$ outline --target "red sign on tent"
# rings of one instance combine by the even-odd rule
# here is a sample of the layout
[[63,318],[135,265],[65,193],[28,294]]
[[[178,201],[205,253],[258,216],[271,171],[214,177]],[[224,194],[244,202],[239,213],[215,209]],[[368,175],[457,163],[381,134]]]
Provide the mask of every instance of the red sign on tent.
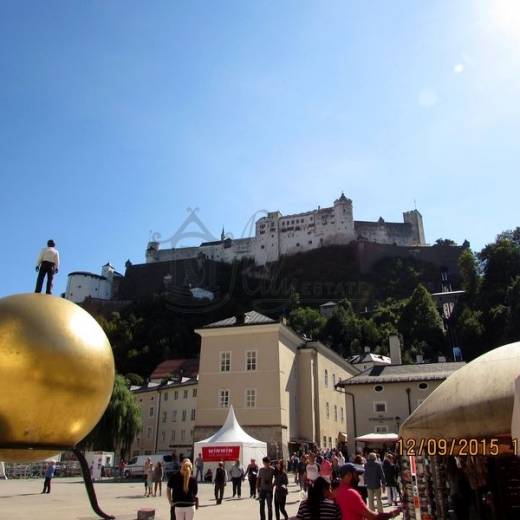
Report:
[[202,447],[202,456],[205,461],[233,461],[239,459],[240,453],[240,446],[224,446],[220,447],[214,446],[209,447]]

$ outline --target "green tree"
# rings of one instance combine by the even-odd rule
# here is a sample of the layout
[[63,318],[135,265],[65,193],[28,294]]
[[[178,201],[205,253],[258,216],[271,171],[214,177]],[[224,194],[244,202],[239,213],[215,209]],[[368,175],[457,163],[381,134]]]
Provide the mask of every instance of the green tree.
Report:
[[371,318],[378,328],[380,336],[380,341],[382,345],[385,345],[385,355],[388,354],[388,339],[390,335],[398,334],[399,330],[399,321],[407,300],[397,300],[389,298],[383,302],[378,304]]
[[465,305],[455,323],[455,328],[459,344],[462,349],[463,354],[463,358],[467,361],[471,360],[485,352],[485,345],[484,341],[485,335],[485,330],[482,319],[482,311],[473,309]]
[[307,307],[301,307],[290,312],[289,317],[289,323],[292,328],[300,334],[305,334],[308,338],[317,339],[321,334],[322,330],[326,323],[326,318],[320,314],[318,310]]
[[470,249],[465,249],[461,254],[458,262],[461,279],[461,284],[466,293],[465,298],[468,301],[475,303],[475,298],[479,290],[480,278],[478,271],[477,260]]
[[133,373],[129,373],[124,376],[131,385],[140,386],[144,385],[144,378],[137,374]]
[[497,236],[496,241],[506,240],[510,240],[515,242],[520,245],[520,227],[516,227],[515,229],[511,230],[507,230],[501,233]]
[[506,296],[506,303],[509,308],[509,314],[508,337],[509,341],[520,341],[520,276],[516,276],[507,291]]
[[141,428],[141,410],[134,395],[129,391],[127,379],[120,375],[116,375],[112,395],[108,406],[99,422],[80,444],[83,449],[87,449],[109,451],[114,451],[119,448],[123,457],[128,452],[135,437]]
[[484,308],[489,309],[498,305],[504,304],[506,293],[514,278],[520,275],[520,245],[513,241],[508,239],[501,239],[495,243],[487,245],[478,256],[483,264],[484,275],[481,290],[482,304]]
[[448,246],[455,246],[457,245],[456,242],[451,239],[444,239],[440,238],[435,241],[435,245]]
[[410,347],[414,346],[428,359],[433,359],[438,354],[445,353],[446,347],[444,332],[443,323],[434,301],[431,295],[423,285],[419,284],[404,307],[399,322],[399,330],[403,336],[406,345]]

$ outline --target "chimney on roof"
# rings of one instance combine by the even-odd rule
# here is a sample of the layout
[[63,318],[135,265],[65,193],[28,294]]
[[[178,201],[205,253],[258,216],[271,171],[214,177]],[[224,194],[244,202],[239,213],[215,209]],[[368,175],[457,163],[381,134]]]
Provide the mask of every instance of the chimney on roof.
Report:
[[235,317],[236,319],[236,323],[237,325],[241,325],[245,323],[245,313],[241,312],[239,313],[237,313]]
[[400,338],[396,335],[390,335],[389,338],[389,343],[391,363],[393,365],[402,365],[401,348]]
[[438,356],[438,362],[441,363],[445,363],[447,361],[445,356]]
[[364,352],[366,353],[370,353],[371,350],[370,346],[365,346],[364,348]]
[[416,363],[419,364],[425,363],[424,362],[423,355],[419,354],[417,354],[416,359]]

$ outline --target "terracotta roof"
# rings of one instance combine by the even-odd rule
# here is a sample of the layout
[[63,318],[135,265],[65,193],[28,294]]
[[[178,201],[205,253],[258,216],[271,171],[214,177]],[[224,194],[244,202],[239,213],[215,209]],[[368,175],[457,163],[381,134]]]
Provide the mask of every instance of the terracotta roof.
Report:
[[428,363],[412,365],[377,365],[370,368],[360,374],[348,379],[340,381],[337,386],[342,386],[362,384],[369,384],[434,380],[443,380],[460,368],[465,365],[465,362],[447,362],[445,363]]
[[179,374],[181,370],[184,377],[194,377],[198,374],[199,364],[199,359],[171,359],[162,362],[155,368],[150,377],[150,379],[162,379],[172,374]]
[[249,311],[244,314],[243,322],[237,320],[237,316],[235,316],[222,320],[204,326],[204,328],[212,328],[250,325],[268,324],[277,323],[276,321],[270,318],[255,311]]

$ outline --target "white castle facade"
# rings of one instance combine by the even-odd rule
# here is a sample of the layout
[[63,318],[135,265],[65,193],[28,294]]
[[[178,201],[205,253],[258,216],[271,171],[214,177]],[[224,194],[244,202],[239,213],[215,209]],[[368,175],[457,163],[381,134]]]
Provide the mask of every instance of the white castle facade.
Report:
[[161,249],[158,241],[149,241],[146,253],[146,262],[151,263],[204,257],[211,260],[230,263],[235,260],[248,258],[253,259],[258,266],[279,260],[282,255],[291,255],[325,246],[347,244],[353,241],[366,241],[399,246],[426,246],[421,213],[417,209],[403,213],[403,223],[387,223],[381,218],[375,222],[357,221],[353,219],[353,202],[342,194],[334,203],[332,207],[320,208],[303,213],[283,216],[279,211],[271,212],[255,222],[255,237],[235,239],[227,238],[222,234],[221,240],[201,243],[200,246]]

